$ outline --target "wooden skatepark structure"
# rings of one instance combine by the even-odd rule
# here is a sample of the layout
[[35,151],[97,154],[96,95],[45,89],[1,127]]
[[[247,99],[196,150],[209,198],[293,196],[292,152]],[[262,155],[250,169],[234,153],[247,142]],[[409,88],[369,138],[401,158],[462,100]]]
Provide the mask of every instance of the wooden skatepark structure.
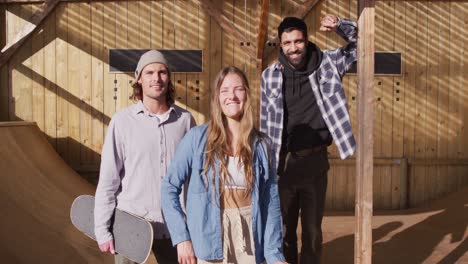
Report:
[[[278,46],[275,29],[281,18],[292,15],[304,18],[309,27],[309,38],[323,48],[336,48],[344,43],[336,36],[315,32],[321,16],[327,12],[358,20],[360,28],[360,36],[358,74],[345,77],[344,81],[353,123],[359,146],[356,159],[339,161],[335,147],[330,148],[331,166],[326,206],[328,210],[357,210],[355,263],[370,263],[372,238],[370,233],[372,209],[402,209],[424,205],[466,186],[468,181],[468,134],[465,129],[468,120],[466,58],[462,56],[467,37],[468,1],[388,0],[365,1],[333,0],[270,0],[246,1],[236,0],[214,1],[150,1],[0,0],[1,20],[7,22],[0,35],[0,44],[4,44],[0,58],[0,120],[17,120],[36,121],[39,127],[49,138],[49,142],[69,166],[83,174],[97,174],[99,155],[108,122],[113,113],[130,104],[129,99],[131,74],[108,73],[109,48],[203,49],[203,72],[198,74],[174,73],[172,77],[176,85],[177,103],[193,112],[199,125],[207,120],[209,85],[222,66],[233,64],[247,71],[258,107],[259,77],[261,70],[275,58]],[[390,76],[373,76],[373,50],[397,51],[402,53],[402,74]]]

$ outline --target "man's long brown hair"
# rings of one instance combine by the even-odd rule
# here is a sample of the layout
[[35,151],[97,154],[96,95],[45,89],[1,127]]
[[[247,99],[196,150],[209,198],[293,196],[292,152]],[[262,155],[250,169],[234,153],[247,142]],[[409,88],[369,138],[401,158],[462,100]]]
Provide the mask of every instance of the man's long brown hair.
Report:
[[[227,172],[228,156],[236,156],[243,165],[245,178],[247,189],[246,195],[249,194],[254,183],[252,145],[255,136],[259,134],[257,130],[254,126],[253,113],[250,90],[247,78],[241,70],[233,66],[229,66],[221,70],[217,76],[214,85],[214,90],[211,96],[211,117],[208,125],[207,140],[205,151],[205,155],[204,174],[206,184],[209,177],[208,172],[211,168],[212,174],[211,180],[214,192],[215,185],[214,176],[217,172],[219,176],[220,193],[222,193],[226,183],[232,183],[232,176]],[[241,117],[240,123],[239,140],[235,152],[231,148],[232,138],[229,136],[226,116],[223,114],[219,100],[220,90],[222,84],[227,75],[234,74],[240,77],[246,90],[246,100],[244,104],[244,111]],[[219,164],[219,172],[215,168],[215,161],[217,160]]]

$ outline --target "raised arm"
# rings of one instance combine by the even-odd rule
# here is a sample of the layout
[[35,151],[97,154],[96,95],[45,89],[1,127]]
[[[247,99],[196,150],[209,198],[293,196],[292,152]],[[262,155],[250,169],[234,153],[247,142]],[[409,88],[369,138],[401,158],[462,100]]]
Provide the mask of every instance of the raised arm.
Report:
[[346,45],[330,52],[329,53],[336,66],[342,78],[346,72],[357,59],[357,38],[358,30],[356,22],[348,19],[342,19],[336,16],[332,15],[326,15],[321,22],[320,30],[327,32],[335,32],[343,38],[347,43]]

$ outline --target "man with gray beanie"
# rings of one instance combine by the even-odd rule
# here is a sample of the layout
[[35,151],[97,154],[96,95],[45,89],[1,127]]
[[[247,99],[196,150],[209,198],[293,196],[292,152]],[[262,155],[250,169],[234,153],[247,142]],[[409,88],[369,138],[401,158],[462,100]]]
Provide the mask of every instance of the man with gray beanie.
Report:
[[[132,85],[134,90],[132,96],[136,103],[116,113],[111,119],[103,146],[99,180],[96,192],[95,213],[95,234],[101,251],[115,254],[113,236],[109,229],[115,207],[148,220],[153,224],[154,234],[153,252],[159,264],[177,263],[177,251],[172,246],[167,228],[163,218],[160,202],[160,190],[162,182],[178,144],[189,129],[195,125],[194,119],[190,113],[174,104],[174,87],[170,79],[170,72],[167,60],[160,51],[150,50],[142,55],[135,70],[135,79]],[[121,256],[115,255],[115,263],[134,263]]]
[[326,148],[334,141],[337,146],[342,160],[354,153],[355,147],[345,95],[342,83],[342,79],[346,72],[356,60],[357,26],[355,22],[327,14],[321,21],[320,31],[334,31],[349,43],[339,49],[322,51],[318,46],[308,40],[307,26],[303,20],[295,17],[287,17],[279,24],[278,31],[280,49],[277,62],[270,66],[262,72],[261,91],[260,130],[265,133],[272,139],[279,177],[279,188],[281,208],[284,226],[284,254],[288,263],[299,263],[296,231],[300,212],[302,229],[302,242],[300,262],[309,264],[320,263],[322,248],[322,222],[329,165]]

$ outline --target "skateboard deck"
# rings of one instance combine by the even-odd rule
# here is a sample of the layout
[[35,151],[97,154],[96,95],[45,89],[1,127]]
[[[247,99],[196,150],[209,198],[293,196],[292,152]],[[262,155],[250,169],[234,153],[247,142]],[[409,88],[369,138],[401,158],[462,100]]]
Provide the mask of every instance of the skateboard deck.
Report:
[[[114,248],[117,253],[133,261],[140,263],[144,263],[150,255],[153,241],[153,229],[150,222],[142,218],[120,210],[116,209],[112,221],[110,230],[114,238]],[[72,204],[70,214],[73,225],[87,236],[95,240],[96,240],[94,229],[94,210],[95,200],[94,196],[88,195],[81,195],[76,198]]]

